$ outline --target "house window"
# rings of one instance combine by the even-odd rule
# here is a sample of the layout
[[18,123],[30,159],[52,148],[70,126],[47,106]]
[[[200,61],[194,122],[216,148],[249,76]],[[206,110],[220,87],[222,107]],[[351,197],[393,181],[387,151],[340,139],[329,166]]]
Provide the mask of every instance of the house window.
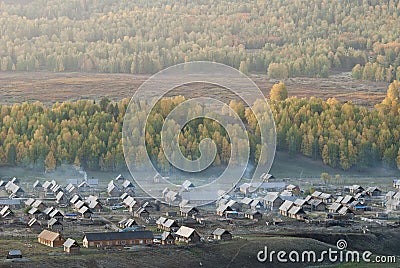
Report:
[[139,244],[143,244],[143,240],[139,240]]

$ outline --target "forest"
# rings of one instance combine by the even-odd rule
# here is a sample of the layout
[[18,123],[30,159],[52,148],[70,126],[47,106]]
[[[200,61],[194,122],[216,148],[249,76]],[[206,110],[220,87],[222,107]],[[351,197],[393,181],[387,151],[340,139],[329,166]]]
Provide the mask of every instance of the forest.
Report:
[[[308,98],[287,97],[287,91],[284,83],[275,84],[271,91],[269,103],[275,119],[277,135],[277,149],[288,151],[290,156],[301,154],[314,159],[321,159],[327,165],[344,170],[353,168],[359,170],[382,165],[387,168],[400,168],[400,82],[394,81],[388,88],[386,98],[372,109],[355,105],[350,102],[341,103],[332,98],[325,101],[317,98]],[[8,105],[0,105],[0,164],[4,165],[30,167],[51,171],[63,163],[106,171],[116,171],[126,168],[122,145],[122,128],[124,116],[129,103],[128,99],[114,102],[104,98],[97,103],[91,100],[57,103],[50,107],[39,102]],[[196,159],[199,155],[198,145],[201,139],[211,138],[217,146],[217,155],[212,165],[218,166],[226,164],[231,156],[230,140],[222,126],[210,119],[198,119],[186,125],[181,131],[179,145],[184,155],[189,159]],[[133,165],[139,167],[147,153],[160,170],[169,171],[170,167],[163,155],[159,132],[166,116],[172,109],[185,100],[181,95],[160,100],[148,118],[145,138],[146,146],[133,147],[130,153],[135,154]],[[240,117],[246,126],[250,142],[250,161],[257,162],[260,142],[259,125],[250,108],[238,101],[233,100],[228,104]],[[146,115],[142,118],[136,117],[133,126],[146,121]],[[136,138],[138,129],[132,127],[132,135]]]
[[197,60],[206,60],[224,63],[247,73],[265,73],[270,77],[279,79],[302,76],[315,77],[326,77],[334,71],[351,71],[355,79],[392,82],[400,79],[400,32],[395,25],[400,25],[400,1],[396,0],[316,0],[311,2],[303,0],[243,0],[239,1],[231,0],[179,0],[175,1],[157,0],[114,1],[110,0],[73,0],[69,1],[53,0],[1,0],[0,5],[0,71],[32,71],[45,70],[54,72],[73,71],[116,73],[149,74],[178,63]]

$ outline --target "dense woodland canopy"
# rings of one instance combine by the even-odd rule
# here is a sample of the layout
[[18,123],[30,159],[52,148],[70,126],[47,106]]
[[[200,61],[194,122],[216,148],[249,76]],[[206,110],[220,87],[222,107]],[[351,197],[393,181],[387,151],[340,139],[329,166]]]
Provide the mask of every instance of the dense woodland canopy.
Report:
[[5,71],[28,71],[35,70],[64,71],[92,71],[116,73],[154,73],[168,66],[192,60],[209,60],[227,64],[246,72],[268,73],[271,78],[281,78],[301,76],[326,77],[333,70],[353,70],[353,76],[358,79],[389,81],[400,78],[400,1],[396,0],[317,0],[313,1],[299,0],[220,0],[178,0],[174,1],[158,0],[115,1],[111,0],[73,0],[69,1],[55,0],[1,0],[0,5],[0,70]]
[[[122,123],[129,100],[125,99],[116,103],[103,98],[99,103],[88,101],[65,102],[48,107],[38,102],[0,106],[0,164],[27,166],[51,170],[62,163],[81,165],[88,169],[119,170],[125,168],[121,139]],[[346,170],[353,168],[361,170],[377,165],[392,168],[400,167],[400,82],[395,81],[389,86],[386,98],[372,110],[354,105],[350,102],[342,104],[334,99],[323,100],[315,98],[301,99],[293,97],[282,100],[270,100],[271,108],[274,115],[277,131],[277,145],[279,150],[286,150],[293,156],[300,153],[314,159],[320,159],[328,165]],[[230,142],[225,130],[216,122],[208,119],[200,119],[187,125],[182,131],[179,142],[184,155],[190,159],[196,159],[199,155],[198,147],[199,141],[205,138],[212,138],[217,145],[218,153],[213,165],[225,165],[230,157]],[[135,154],[133,165],[139,167],[147,152],[155,164],[164,171],[168,171],[170,167],[163,156],[159,133],[165,117],[171,110],[185,99],[180,96],[161,100],[149,117],[146,139],[146,146],[137,146],[130,153]],[[259,127],[252,112],[237,101],[231,101],[230,106],[245,122],[250,139],[251,153],[251,161],[258,162],[259,144]],[[137,123],[131,122],[135,126],[145,119],[145,113],[144,118],[136,117]],[[132,128],[132,135],[138,138],[137,129]],[[279,88],[284,89],[282,83]]]

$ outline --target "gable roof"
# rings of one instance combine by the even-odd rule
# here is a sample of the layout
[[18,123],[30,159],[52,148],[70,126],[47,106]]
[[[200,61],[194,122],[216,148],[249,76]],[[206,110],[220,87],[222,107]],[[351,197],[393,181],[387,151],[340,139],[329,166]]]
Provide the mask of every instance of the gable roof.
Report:
[[70,200],[70,203],[75,204],[78,200],[82,200],[82,199],[79,195],[75,194]]
[[379,188],[375,186],[370,186],[372,187],[368,187],[366,190],[366,192],[370,193],[375,192],[382,192],[380,188],[379,190]]
[[216,228],[218,229],[214,230],[212,234],[214,235],[218,235],[219,236],[225,234],[230,234],[230,232],[225,229],[220,228]]
[[33,188],[38,188],[42,187],[42,185],[39,180],[36,180],[33,185]]
[[123,175],[121,174],[120,174],[115,178],[115,182],[116,181],[124,180],[125,179]]
[[193,183],[191,181],[187,180],[185,180],[182,184],[182,188],[186,189],[187,191],[190,187],[191,188],[195,187]]
[[334,210],[335,212],[339,210],[342,206],[342,204],[340,203],[335,203],[337,202],[333,203],[329,206],[330,211],[331,210]]
[[354,197],[349,195],[347,195],[342,199],[341,203],[343,204],[347,204],[353,201],[354,201]]
[[135,187],[131,181],[127,180],[126,179],[122,185],[124,188],[135,188]]
[[123,202],[126,206],[131,207],[135,206],[137,202],[133,197],[129,196],[127,196],[124,200]]
[[142,207],[138,208],[135,212],[137,214],[145,213],[149,213],[146,208]]
[[42,200],[37,200],[30,206],[38,208],[40,205],[44,205]]
[[33,207],[28,211],[28,214],[33,215],[35,214],[39,214],[40,212],[37,208]]
[[43,214],[48,215],[54,210],[54,207],[47,207],[43,212]]
[[321,200],[317,200],[313,199],[315,200],[310,200],[309,203],[311,206],[316,207],[322,204],[323,205],[327,205]]
[[41,226],[41,223],[35,218],[31,218],[28,223],[28,226],[31,227],[34,225],[38,225]]
[[63,191],[59,191],[56,196],[57,201],[58,200],[62,200],[60,199],[65,198],[65,195]]
[[56,219],[54,218],[50,218],[52,219],[48,220],[48,226],[58,225],[62,225],[62,223]]
[[7,206],[3,207],[0,211],[0,215],[3,217],[7,217],[8,215],[12,215],[13,213],[9,207],[10,206]]
[[25,202],[26,205],[28,206],[32,206],[32,205],[35,201],[35,199],[33,198],[28,198]]
[[180,207],[180,211],[183,213],[188,213],[193,210],[193,211],[198,212],[200,211],[195,207],[190,206],[186,206],[181,208]]
[[134,225],[137,225],[136,221],[133,219],[127,219],[127,220],[124,224],[125,227],[130,227]]
[[67,248],[76,247],[80,247],[78,243],[74,240],[70,238],[69,238],[64,242],[63,246]]
[[195,229],[185,226],[181,226],[177,232],[176,231],[176,235],[181,236],[187,238],[188,238],[194,234],[196,233],[198,235],[197,231]]
[[299,198],[295,200],[294,204],[301,207],[305,205],[307,202],[305,199],[301,199]]
[[352,211],[348,208],[349,207],[344,206],[340,209],[339,209],[338,213],[342,215],[346,215],[348,213]]
[[61,235],[58,233],[47,230],[43,230],[38,236],[38,238],[39,238],[50,241],[54,241],[60,237]]
[[301,207],[296,206],[292,206],[289,210],[288,213],[292,215],[302,214],[306,214],[305,213]]
[[324,199],[328,199],[332,198],[332,195],[328,193],[321,193],[319,197],[319,198]]
[[163,241],[169,238],[174,239],[173,235],[169,232],[165,231],[164,231],[161,236],[161,240]]
[[318,197],[323,193],[319,191],[315,191],[310,195],[313,197]]
[[294,204],[294,202],[287,200],[285,200],[279,208],[279,210],[285,211],[289,211],[289,210]]
[[156,220],[156,224],[162,224],[168,219],[166,218],[161,216],[161,217]]
[[395,191],[390,191],[386,193],[385,197],[391,199],[389,198],[393,198],[396,193]]
[[81,200],[79,200],[74,204],[75,208],[79,209],[85,205],[85,203]]
[[87,206],[83,206],[79,209],[78,213],[83,214],[88,213],[92,214],[92,212]]
[[281,199],[283,201],[280,197],[278,192],[270,192],[264,197],[264,201],[269,202],[273,202],[278,199]]
[[176,226],[178,226],[176,222],[175,221],[171,219],[168,219],[162,223],[162,225],[168,228],[170,228],[174,226],[178,227]]
[[76,187],[81,188],[90,188],[90,186],[87,181],[83,181]]
[[64,216],[64,213],[61,211],[57,209],[54,209],[49,215],[51,216],[49,217]]
[[43,188],[46,189],[47,189],[52,186],[52,182],[48,181],[45,181],[42,185]]

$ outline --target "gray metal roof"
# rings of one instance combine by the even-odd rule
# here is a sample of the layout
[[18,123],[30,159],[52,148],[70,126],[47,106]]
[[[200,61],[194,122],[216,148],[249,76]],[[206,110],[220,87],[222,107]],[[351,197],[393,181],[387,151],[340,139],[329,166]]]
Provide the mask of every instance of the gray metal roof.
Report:
[[219,228],[218,228],[211,234],[216,235],[224,235],[222,234],[226,233],[230,234],[230,232],[225,229]]
[[136,231],[132,232],[113,232],[93,233],[86,233],[84,237],[89,241],[95,241],[120,240],[141,239],[153,239],[153,232],[151,231]]

